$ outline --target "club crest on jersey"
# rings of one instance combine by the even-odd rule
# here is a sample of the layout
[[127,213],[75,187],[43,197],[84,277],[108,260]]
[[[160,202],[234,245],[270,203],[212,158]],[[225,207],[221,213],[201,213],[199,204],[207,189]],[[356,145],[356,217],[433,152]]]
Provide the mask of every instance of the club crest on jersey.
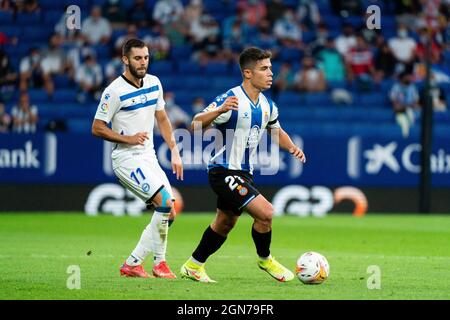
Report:
[[243,196],[247,195],[248,191],[248,189],[247,188],[242,186],[238,186],[237,189],[240,195]]
[[247,143],[247,147],[249,148],[253,148],[257,146],[259,139],[259,135],[260,129],[258,125],[254,125],[251,129],[248,138]]
[[268,122],[269,120],[269,115],[267,111],[265,111],[264,114],[264,122]]
[[210,111],[216,108],[217,107],[217,103],[216,102],[212,102],[212,103],[208,105],[205,109],[205,111]]
[[146,103],[147,101],[147,96],[144,94],[140,95],[141,104],[142,103]]

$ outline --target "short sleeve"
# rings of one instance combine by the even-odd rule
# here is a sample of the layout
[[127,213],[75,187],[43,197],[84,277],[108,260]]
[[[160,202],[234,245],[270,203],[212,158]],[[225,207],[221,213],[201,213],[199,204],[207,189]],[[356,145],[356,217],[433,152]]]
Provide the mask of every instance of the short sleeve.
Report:
[[280,124],[278,120],[278,108],[275,102],[269,100],[269,104],[270,102],[272,107],[271,110],[271,112],[268,124],[267,125],[268,128],[280,128]]
[[[229,96],[233,95],[229,93],[225,93],[215,98],[213,102],[208,105],[202,112],[207,112],[212,111],[222,105],[228,96]],[[215,124],[221,124],[225,123],[230,119],[232,114],[232,110],[230,110],[226,112],[219,115],[213,122]]]
[[159,79],[160,78],[157,78],[157,82],[159,89],[158,93],[159,92],[157,100],[156,109],[157,111],[162,110],[163,110],[165,106],[165,102],[163,98],[163,88],[161,83]]
[[95,115],[95,119],[98,119],[108,123],[110,122],[114,115],[120,108],[120,102],[116,94],[111,89],[107,88],[103,93]]

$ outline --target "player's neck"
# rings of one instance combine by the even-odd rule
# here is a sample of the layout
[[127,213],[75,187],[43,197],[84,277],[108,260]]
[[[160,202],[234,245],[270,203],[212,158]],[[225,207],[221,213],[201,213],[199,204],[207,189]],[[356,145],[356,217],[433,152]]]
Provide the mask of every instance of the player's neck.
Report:
[[127,81],[128,82],[134,86],[138,88],[139,88],[143,85],[142,84],[143,79],[134,77],[127,69],[122,75],[124,76]]
[[247,95],[252,101],[255,105],[257,103],[259,98],[259,94],[261,93],[261,90],[253,86],[250,82],[246,81],[244,81],[242,85],[242,86],[245,91],[245,92]]

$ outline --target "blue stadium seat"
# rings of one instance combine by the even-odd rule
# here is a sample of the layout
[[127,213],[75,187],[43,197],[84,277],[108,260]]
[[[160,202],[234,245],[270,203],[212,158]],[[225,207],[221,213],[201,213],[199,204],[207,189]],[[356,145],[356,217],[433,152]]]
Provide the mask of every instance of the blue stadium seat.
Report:
[[173,70],[172,62],[170,61],[153,61],[155,62],[151,62],[149,66],[149,71],[157,75],[167,73],[171,73]]
[[13,14],[12,12],[0,11],[0,25],[9,25],[13,23]]
[[61,10],[61,12],[62,12],[64,8],[64,4],[63,1],[47,0],[39,0],[39,4],[41,8],[42,8],[44,12],[48,10]]
[[170,53],[171,58],[175,61],[181,60],[182,61],[186,61],[190,56],[192,52],[192,49],[190,45],[184,45],[180,46],[177,46],[171,47],[171,55]]
[[189,61],[188,61],[183,60],[178,63],[178,72],[182,75],[193,75],[202,73],[202,68],[196,63]]
[[77,102],[77,91],[74,89],[61,89],[59,90],[55,90],[53,97],[53,101],[56,103],[73,103]]
[[36,103],[36,104],[44,102],[48,102],[48,95],[46,91],[42,89],[29,89],[28,92],[31,104],[32,103]]
[[20,25],[31,25],[35,26],[41,22],[41,15],[38,13],[28,14],[30,13],[18,13],[16,17],[16,23]]
[[304,95],[305,104],[311,106],[322,106],[331,105],[332,101],[329,94],[327,93],[309,93]]
[[281,107],[288,106],[297,107],[301,105],[303,101],[303,99],[301,95],[295,92],[285,91],[281,92],[276,100],[277,105]]
[[222,75],[227,73],[229,69],[227,63],[209,63],[205,66],[204,71],[205,73],[209,75]]
[[69,77],[65,75],[55,75],[53,78],[54,84],[55,82],[56,89],[62,89],[69,88],[72,84],[72,83]]

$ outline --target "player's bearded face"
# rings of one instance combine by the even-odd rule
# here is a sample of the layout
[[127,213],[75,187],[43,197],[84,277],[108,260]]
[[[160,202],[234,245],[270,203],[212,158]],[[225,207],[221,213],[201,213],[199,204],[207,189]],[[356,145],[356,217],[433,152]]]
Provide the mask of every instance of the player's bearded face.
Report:
[[147,72],[149,60],[148,48],[133,48],[131,53],[128,59],[129,62],[128,65],[130,72],[134,77],[140,79],[144,78]]

